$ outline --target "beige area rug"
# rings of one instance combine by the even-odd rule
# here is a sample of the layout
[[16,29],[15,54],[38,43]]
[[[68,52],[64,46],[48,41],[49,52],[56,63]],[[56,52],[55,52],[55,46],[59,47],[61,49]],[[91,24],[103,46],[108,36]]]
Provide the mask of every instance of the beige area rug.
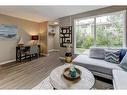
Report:
[[[33,88],[31,89],[36,90],[53,90],[53,88],[51,84],[50,85],[49,77],[48,77],[45,79],[36,86]],[[96,80],[96,82],[92,90],[99,90],[103,89],[101,90],[108,89],[113,89],[113,86],[112,85],[105,82],[101,82],[103,81]]]
[[50,85],[49,77],[48,77],[45,79],[36,86],[33,88],[31,89],[37,89],[37,90],[39,89],[42,90],[40,89],[45,90],[53,90],[53,88],[51,84]]

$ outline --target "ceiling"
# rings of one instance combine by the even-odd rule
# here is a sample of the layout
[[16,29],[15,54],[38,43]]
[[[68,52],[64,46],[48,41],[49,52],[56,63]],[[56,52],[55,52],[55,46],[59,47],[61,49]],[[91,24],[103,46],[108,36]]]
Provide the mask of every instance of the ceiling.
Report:
[[11,16],[20,18],[36,22],[41,22],[45,21],[54,20],[61,17],[72,15],[77,14],[79,13],[88,11],[97,9],[107,7],[105,6],[90,6],[86,5],[88,6],[0,6],[0,14],[3,14]]

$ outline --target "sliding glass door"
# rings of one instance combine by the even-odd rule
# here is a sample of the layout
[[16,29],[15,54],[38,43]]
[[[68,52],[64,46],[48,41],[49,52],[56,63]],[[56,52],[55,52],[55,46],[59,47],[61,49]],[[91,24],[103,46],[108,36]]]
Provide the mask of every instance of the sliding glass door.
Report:
[[113,47],[115,48],[122,47],[125,41],[122,40],[124,40],[124,36],[123,36],[125,29],[124,30],[125,25],[124,21],[125,15],[125,10],[123,13],[123,11],[121,12],[114,13],[110,14],[106,14],[101,16],[96,16],[89,18],[78,19],[74,21],[74,25],[75,33],[74,35],[75,43],[74,53],[76,54],[80,54],[86,50],[88,50],[91,46],[108,47]]
[[96,44],[97,46],[106,47],[122,47],[123,45],[123,38],[124,26],[123,28],[124,24],[123,21],[124,15],[121,13],[117,14],[119,13],[105,16],[97,17],[96,20]]
[[94,29],[94,25],[93,27],[94,23],[94,19],[92,18],[88,19],[77,20],[75,23],[75,28],[76,42],[76,48],[75,49],[77,50],[75,50],[77,54],[79,54],[88,49],[93,45],[93,38],[94,34],[93,36]]

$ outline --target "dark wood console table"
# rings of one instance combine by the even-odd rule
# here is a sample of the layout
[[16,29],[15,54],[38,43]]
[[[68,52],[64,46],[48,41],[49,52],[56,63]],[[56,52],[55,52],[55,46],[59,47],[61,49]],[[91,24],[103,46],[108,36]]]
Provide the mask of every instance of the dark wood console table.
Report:
[[[16,61],[20,61],[25,60],[29,58],[31,61],[31,55],[29,54],[30,50],[30,47],[32,46],[17,46],[16,49]],[[38,45],[39,53],[38,55],[40,56],[40,45]]]

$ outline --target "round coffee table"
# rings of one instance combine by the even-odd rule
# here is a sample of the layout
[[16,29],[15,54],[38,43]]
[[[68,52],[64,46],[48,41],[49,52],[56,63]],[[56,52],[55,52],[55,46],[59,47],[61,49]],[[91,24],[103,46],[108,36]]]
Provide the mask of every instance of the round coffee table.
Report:
[[76,81],[71,81],[64,78],[63,73],[64,69],[71,66],[69,65],[71,64],[67,64],[60,66],[56,68],[51,72],[50,76],[49,80],[50,78],[50,82],[51,84],[54,88],[55,89],[91,89],[93,86],[95,82],[95,79],[92,73],[87,69],[83,67],[76,65],[74,66],[79,69],[80,69],[82,73],[81,76],[80,80],[75,82]]

